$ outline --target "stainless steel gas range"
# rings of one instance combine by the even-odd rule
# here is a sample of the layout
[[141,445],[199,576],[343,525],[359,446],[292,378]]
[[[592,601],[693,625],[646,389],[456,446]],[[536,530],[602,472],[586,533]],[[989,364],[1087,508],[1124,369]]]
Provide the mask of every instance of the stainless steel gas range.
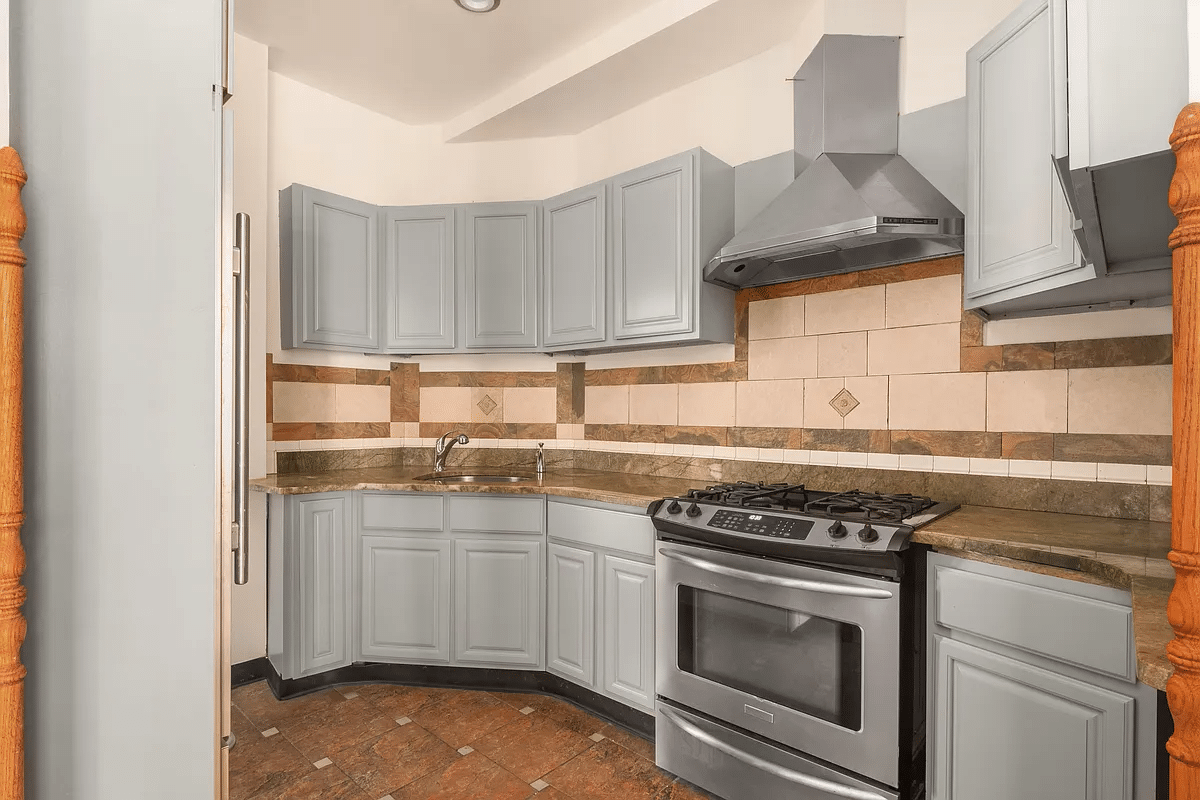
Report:
[[656,763],[662,768],[728,800],[916,800],[924,795],[923,551],[908,546],[912,530],[958,507],[910,495],[820,492],[793,485],[740,483],[715,486],[653,503],[650,510],[657,533]]

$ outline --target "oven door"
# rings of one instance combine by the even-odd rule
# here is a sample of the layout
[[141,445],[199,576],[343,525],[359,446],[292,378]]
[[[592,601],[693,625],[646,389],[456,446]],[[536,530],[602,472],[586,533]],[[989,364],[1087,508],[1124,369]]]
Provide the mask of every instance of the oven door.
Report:
[[657,694],[674,702],[890,786],[898,785],[900,593],[898,583],[660,540],[657,552]]

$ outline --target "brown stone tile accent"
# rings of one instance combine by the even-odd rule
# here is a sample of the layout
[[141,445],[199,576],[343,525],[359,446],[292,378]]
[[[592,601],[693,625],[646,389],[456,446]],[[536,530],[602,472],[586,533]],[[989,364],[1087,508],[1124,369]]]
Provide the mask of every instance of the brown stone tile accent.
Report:
[[899,454],[913,454],[963,457],[1000,458],[1002,447],[1002,434],[993,432],[925,431],[891,431],[891,452]]
[[268,425],[273,422],[273,385],[274,381],[273,366],[273,355],[267,352],[266,357],[266,366],[265,407],[266,421]]
[[557,383],[556,373],[544,372],[420,372],[420,387],[555,387]]
[[806,429],[805,429],[802,434],[800,449],[828,451],[857,452],[868,452],[870,444],[870,436],[867,430]]
[[299,441],[316,439],[316,423],[273,423],[272,431],[273,441]]
[[390,380],[391,374],[389,370],[379,370],[357,369],[355,376],[355,381],[357,385],[368,385],[381,386],[390,385]]
[[728,428],[722,427],[674,426],[667,426],[665,430],[665,442],[673,444],[685,444],[719,446],[728,446]]
[[963,348],[983,346],[983,331],[984,319],[973,311],[963,310],[960,326],[960,343]]
[[580,424],[584,421],[585,383],[585,364],[581,362],[574,363],[561,363],[557,365],[556,376],[556,422],[564,424]]
[[552,440],[557,437],[557,428],[555,423],[490,423],[468,422],[456,423],[434,422],[421,422],[419,435],[423,438],[437,438],[451,430],[465,433],[472,438],[489,439],[509,439]]
[[728,446],[741,447],[782,448],[790,448],[793,434],[797,429],[764,427],[732,427],[728,429]]
[[968,372],[998,371],[1002,369],[1003,346],[971,346],[962,348],[960,352],[960,372]]
[[632,385],[639,384],[661,384],[670,382],[666,379],[666,367],[660,366],[587,370],[585,374],[585,385],[592,386]]
[[585,428],[585,439],[607,441],[622,441],[646,443],[666,443],[666,427],[659,425],[597,425],[587,424]]
[[735,353],[734,358],[735,362],[745,364],[748,360],[748,352],[749,306],[751,290],[740,290],[735,297]]
[[1051,461],[1054,457],[1054,435],[1047,433],[1016,433],[1004,432],[1002,438],[1001,457],[1007,459]]
[[1172,364],[1172,335],[1160,335],[1156,336],[1132,337],[1111,339],[1058,342],[1055,353],[1055,367],[1059,369],[1159,365]]
[[266,441],[274,441],[273,426],[273,422],[267,422],[265,427],[266,429]]
[[891,453],[891,432],[887,430],[869,430],[869,452],[880,453]]
[[1003,346],[1003,369],[1007,371],[1053,369],[1055,365],[1055,343],[1041,343],[1037,344],[1016,344]]
[[1172,464],[1172,437],[1164,435],[1102,434],[1054,434],[1054,460],[1065,461],[1167,465]]
[[749,301],[814,294],[846,289],[887,284],[947,275],[962,274],[964,258],[960,255],[944,258],[910,263],[902,265],[836,275],[742,290],[739,294],[745,293]]
[[274,441],[295,441],[325,439],[390,438],[390,423],[273,423],[272,432]]
[[392,362],[391,367],[390,384],[391,422],[418,422],[420,411],[420,373],[419,364]]
[[747,366],[746,362],[732,362],[668,366],[663,368],[663,383],[704,383],[747,380]]
[[278,382],[328,383],[337,384],[356,384],[356,369],[346,368],[288,364],[273,364],[273,379]]

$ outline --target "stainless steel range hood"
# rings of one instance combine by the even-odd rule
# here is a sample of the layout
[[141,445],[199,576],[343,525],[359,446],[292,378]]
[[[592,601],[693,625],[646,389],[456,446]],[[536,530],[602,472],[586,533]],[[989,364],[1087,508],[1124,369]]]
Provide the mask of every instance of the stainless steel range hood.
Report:
[[891,265],[961,253],[963,248],[963,214],[897,152],[899,84],[899,38],[825,35],[795,76],[796,151],[804,167],[798,178],[742,230],[705,266],[705,280],[736,289]]

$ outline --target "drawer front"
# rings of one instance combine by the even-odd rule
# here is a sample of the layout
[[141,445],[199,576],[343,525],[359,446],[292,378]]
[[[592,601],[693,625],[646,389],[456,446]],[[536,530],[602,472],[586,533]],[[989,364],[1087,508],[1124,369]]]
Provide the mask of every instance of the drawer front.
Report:
[[400,530],[420,530],[441,531],[444,527],[444,497],[436,494],[367,494],[362,497],[362,528],[367,529]]
[[483,531],[539,534],[543,531],[545,513],[545,502],[543,497],[450,496],[450,529],[460,531]]
[[549,502],[547,514],[547,531],[549,536],[561,540],[621,551],[653,559],[655,534],[650,517],[644,513],[627,513],[565,503]]
[[1132,610],[1127,606],[1032,584],[935,565],[934,570],[935,598],[934,618],[940,625],[1012,646],[1025,651],[1129,681],[1135,680],[1135,661],[1131,626]]

